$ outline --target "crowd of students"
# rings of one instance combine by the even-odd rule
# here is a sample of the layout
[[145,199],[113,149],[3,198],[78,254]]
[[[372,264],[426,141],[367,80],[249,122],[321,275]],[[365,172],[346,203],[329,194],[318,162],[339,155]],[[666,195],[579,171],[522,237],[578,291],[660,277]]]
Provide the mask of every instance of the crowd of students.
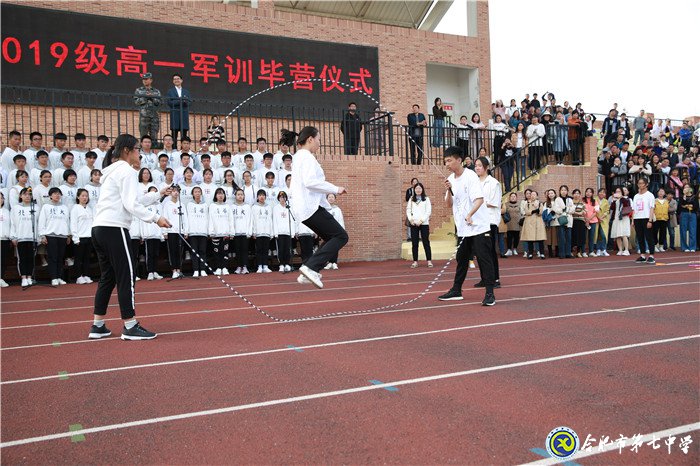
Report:
[[[206,260],[216,275],[228,275],[230,267],[236,274],[249,274],[250,253],[254,253],[256,273],[270,273],[270,255],[276,255],[279,272],[291,272],[294,249],[298,246],[302,261],[311,256],[318,238],[311,230],[291,215],[290,204],[294,202],[290,194],[292,157],[291,148],[281,143],[276,153],[268,152],[265,138],[257,138],[255,151],[249,151],[245,137],[238,138],[235,154],[228,151],[226,140],[216,140],[216,150],[210,151],[208,138],[202,138],[197,152],[190,150],[191,142],[188,137],[181,138],[179,151],[173,148],[173,138],[167,134],[163,139],[163,149],[155,152],[149,135],[140,139],[140,165],[138,175],[139,199],[172,186],[171,194],[145,208],[170,220],[171,228],[161,228],[154,224],[135,219],[130,228],[132,258],[137,271],[139,258],[145,262],[144,278],[151,280],[163,279],[157,269],[161,246],[165,244],[173,279],[181,277],[183,260],[191,260],[194,277],[207,276]],[[88,149],[86,135],[78,133],[74,137],[75,148],[68,148],[68,137],[63,133],[54,134],[52,150],[43,149],[43,134],[36,132],[30,133],[30,146],[22,151],[22,134],[13,130],[0,159],[0,239],[2,244],[1,287],[8,286],[5,276],[10,258],[15,255],[23,288],[34,284],[36,256],[47,269],[53,286],[65,285],[69,276],[79,284],[91,283],[91,232],[94,208],[99,198],[102,163],[109,147],[109,137],[102,135],[97,138],[97,148]],[[344,227],[343,215],[333,194],[329,194],[330,213]],[[336,257],[326,265],[326,269],[338,269]],[[63,265],[70,269],[66,276]]]

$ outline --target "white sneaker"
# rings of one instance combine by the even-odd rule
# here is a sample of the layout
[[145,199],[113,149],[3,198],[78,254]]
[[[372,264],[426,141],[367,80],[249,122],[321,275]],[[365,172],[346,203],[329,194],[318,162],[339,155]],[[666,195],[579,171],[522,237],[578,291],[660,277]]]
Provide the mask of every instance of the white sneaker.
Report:
[[513,256],[517,256],[519,255],[517,250],[515,249],[512,250],[512,254]]
[[164,277],[160,275],[156,272],[153,273],[155,279],[158,280],[164,279],[162,278]]
[[618,256],[622,256],[623,255],[622,252],[624,251],[621,251],[617,250],[619,251],[615,254]]
[[175,271],[172,274],[172,279],[176,279],[180,277],[181,275],[181,274]]
[[589,256],[592,257],[596,257],[599,255],[594,252],[591,252]]
[[74,259],[70,258],[66,258],[65,261],[66,266],[70,267],[74,265]]
[[324,270],[331,270],[332,268],[332,263],[328,263],[324,268]]
[[248,274],[250,273],[248,269],[244,266],[241,272],[241,274]]
[[135,279],[135,281],[139,281],[142,279],[140,277],[136,276]]
[[229,272],[227,268],[223,268],[221,272],[221,275],[229,275]]
[[300,283],[305,283],[302,278],[304,278],[318,288],[323,288],[323,284],[321,281],[321,275],[317,272],[316,272],[304,265],[303,264],[299,270],[301,274],[297,281]]
[[235,271],[233,272],[236,274],[241,274],[242,272],[242,271],[241,267],[237,267]]
[[214,275],[218,275],[217,276],[221,275],[222,271],[220,268],[218,268],[214,271]]
[[58,281],[59,285],[65,285],[68,283],[62,279],[59,278]]
[[262,266],[258,266],[256,273],[260,274],[263,273],[263,268]]
[[206,277],[207,275],[208,274],[204,271],[201,271],[200,273],[200,277]]
[[277,271],[284,273],[286,271],[284,265],[280,265],[279,268],[279,270]]
[[339,268],[337,263],[333,263],[333,270],[338,270],[338,268]]
[[270,273],[272,272],[269,268],[268,266],[264,266],[263,269],[263,273]]
[[475,268],[475,264],[474,261],[470,260],[469,263],[469,267],[470,269],[474,269]]
[[[9,283],[8,285],[3,279],[0,279],[0,288],[2,288],[9,287]],[[20,286],[26,287],[24,286],[29,286],[27,283],[27,279],[25,278],[22,279],[22,285]]]
[[654,247],[654,251],[656,252],[660,252],[658,245]]
[[658,250],[658,252],[664,252],[666,251],[664,247],[659,247]]
[[59,281],[56,279],[52,279],[51,284],[51,286],[56,287],[60,286],[59,285]]
[[81,276],[82,277],[78,277],[77,281],[76,279],[76,284],[85,284],[84,278]]
[[589,257],[587,253],[585,251],[584,253],[583,251],[582,256],[585,258]]
[[505,256],[509,257],[513,255],[512,251],[511,250],[507,250],[507,253],[506,251]]
[[624,250],[626,251],[623,251],[621,255],[624,256],[630,256],[630,254],[629,250]]
[[[29,280],[26,278],[22,278],[21,282],[21,286],[23,287],[27,287],[30,286]],[[9,286],[5,281],[0,279],[0,287],[7,287]]]
[[195,271],[193,274],[193,277],[199,277],[200,274],[199,271]]
[[608,257],[611,255],[605,250],[603,250],[602,253],[603,256]]
[[148,274],[147,280],[149,281],[153,281],[155,278],[153,273],[152,272]]
[[285,265],[285,272],[291,272],[292,270],[292,269],[291,265]]
[[35,281],[30,277],[31,278],[27,278],[27,283],[28,281],[29,286],[31,286],[35,284]]

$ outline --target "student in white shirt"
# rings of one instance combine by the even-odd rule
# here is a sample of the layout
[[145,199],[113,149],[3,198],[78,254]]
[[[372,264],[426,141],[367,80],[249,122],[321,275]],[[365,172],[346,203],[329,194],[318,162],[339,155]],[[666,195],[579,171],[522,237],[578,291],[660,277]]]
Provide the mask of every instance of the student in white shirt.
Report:
[[[231,156],[230,152],[226,151],[220,155],[221,159],[221,163],[215,170],[222,182],[222,184],[225,177],[225,172],[231,170],[234,174],[234,180],[237,185],[239,180],[236,180],[235,173],[235,169],[231,162]],[[213,161],[212,164],[213,167]]]
[[141,145],[140,154],[141,167],[146,168],[153,170],[159,165],[158,160],[158,155],[152,151],[152,138],[148,135],[143,135],[140,140]]
[[41,172],[40,183],[34,187],[31,191],[31,193],[37,205],[37,212],[40,211],[44,204],[50,202],[49,191],[52,186],[52,175],[49,170],[45,170]]
[[95,164],[97,158],[97,154],[93,151],[88,151],[84,156],[84,165],[80,167],[77,173],[77,187],[83,187],[90,182],[92,175],[92,171],[96,169]]
[[264,155],[267,153],[266,140],[264,137],[258,137],[256,141],[256,150],[252,154],[254,159],[256,170],[262,167],[264,160]]
[[73,168],[74,158],[73,154],[70,152],[64,152],[61,156],[61,165],[53,170],[53,180],[64,180],[63,175],[67,169],[73,170],[76,174],[76,182],[77,180],[77,171]]
[[177,189],[172,189],[170,197],[163,201],[162,214],[171,226],[163,230],[167,237],[167,244],[169,261],[172,271],[172,278],[176,279],[182,276],[181,268],[183,255],[183,242],[179,235],[181,231],[185,236],[188,228],[186,210],[186,205],[180,203],[179,197],[180,193]]
[[245,203],[252,207],[256,201],[256,190],[254,186],[252,180],[250,171],[245,171],[242,176],[243,178],[243,183],[238,185],[244,192]]
[[475,172],[463,167],[464,155],[459,147],[453,146],[446,149],[443,155],[445,165],[451,173],[445,183],[447,190],[445,196],[447,205],[452,208],[459,240],[459,246],[456,256],[457,268],[452,288],[446,293],[440,296],[438,300],[462,300],[462,286],[467,274],[470,257],[477,256],[479,267],[483,269],[482,275],[486,291],[482,306],[492,306],[496,303],[493,289],[495,280],[492,259],[490,232],[490,221],[487,209],[484,203],[484,196],[478,177]]
[[208,226],[209,212],[208,205],[203,198],[203,190],[199,187],[195,187],[192,192],[193,196],[193,201],[187,205],[187,221],[188,228],[186,232],[188,241],[192,250],[191,254],[194,277],[207,277],[205,269],[204,262],[206,260],[207,246],[207,239],[209,230]]
[[194,171],[191,167],[186,167],[184,171],[184,181],[180,183],[176,182],[180,187],[180,200],[185,207],[189,202],[191,202],[193,198],[192,193],[192,189],[198,185],[193,181]]
[[251,182],[256,191],[259,186],[257,179],[258,174],[254,167],[252,155],[248,154],[245,157],[245,163],[242,169],[241,169],[234,173],[239,173],[240,179],[239,177],[236,181],[239,186],[242,186],[244,183],[243,175],[245,171],[250,172]]
[[316,233],[324,240],[324,244],[310,257],[300,269],[301,275],[297,280],[301,283],[311,283],[318,288],[323,288],[319,272],[338,252],[348,241],[347,233],[327,210],[330,206],[326,198],[327,193],[340,194],[346,192],[346,188],[336,186],[326,181],[324,172],[314,155],[315,151],[320,147],[320,135],[316,128],[308,126],[303,128],[297,138],[296,134],[289,131],[283,131],[283,138],[288,146],[295,146],[295,138],[300,149],[295,153],[292,171],[291,187],[292,209],[294,217],[307,226]]
[[21,279],[21,286],[25,287],[33,285],[35,243],[35,238],[38,238],[38,221],[39,213],[32,204],[32,194],[30,189],[26,188],[19,193],[21,202],[12,210],[10,226],[10,238],[17,251],[18,268]]
[[67,244],[70,242],[69,208],[61,202],[62,195],[60,189],[55,187],[50,189],[49,194],[51,202],[43,206],[39,215],[39,220],[38,233],[41,239],[41,243],[46,244],[48,253],[48,272],[52,280],[51,285],[54,286],[65,285],[66,283],[62,278],[65,252]]
[[104,167],[104,160],[108,151],[109,143],[109,138],[105,135],[99,135],[97,138],[97,147],[91,150],[97,154],[97,158],[95,162],[95,168],[102,170]]
[[224,182],[221,187],[223,188],[226,194],[227,203],[231,204],[234,202],[235,196],[235,191],[239,188],[234,179],[234,175],[233,171],[229,169],[224,172],[223,177]]
[[546,132],[544,125],[539,122],[539,117],[533,116],[531,120],[531,124],[527,126],[525,135],[528,141],[529,146],[528,165],[530,170],[536,173],[541,167],[543,151],[543,143]]
[[68,168],[63,174],[63,178],[64,182],[59,188],[62,193],[62,200],[64,205],[71,207],[76,203],[77,191],[78,187],[75,183],[77,176],[74,170]]
[[174,172],[172,168],[166,168],[164,174],[164,181],[160,184],[158,186],[159,191],[172,186],[174,185]]
[[198,171],[191,167],[191,157],[189,153],[182,153],[180,156],[181,165],[174,169],[175,173],[175,184],[182,184],[184,181],[184,174],[185,170],[189,169],[192,173],[192,181],[196,184],[202,183],[202,175]]
[[151,172],[154,184],[158,186],[165,182],[165,172],[167,168],[168,161],[168,157],[165,153],[158,156],[157,165]]
[[162,154],[165,154],[168,158],[168,166],[173,169],[175,169],[180,166],[179,152],[173,148],[173,142],[174,144],[173,137],[169,134],[163,135],[163,149],[158,153],[159,159]]
[[24,183],[28,186],[32,186],[29,179],[29,173],[27,167],[27,163],[26,158],[23,154],[19,154],[14,157],[14,164],[15,168],[8,174],[6,187],[9,187],[13,185],[18,182],[18,178],[17,173],[21,171],[27,174],[27,179]]
[[[164,235],[162,229],[157,224],[140,220],[140,236],[144,242],[146,259],[147,277],[149,281],[162,279],[163,277],[157,273],[156,267],[160,249],[160,245],[164,240]],[[153,215],[161,216],[161,204],[157,202],[146,206],[146,210]],[[148,193],[158,192],[157,187],[151,186]]]
[[277,198],[278,202],[276,202],[272,209],[273,217],[273,229],[276,242],[279,264],[279,271],[284,273],[292,271],[291,262],[292,258],[291,245],[292,245],[291,238],[295,236],[295,222],[292,221],[287,202],[288,200],[285,192],[280,192]]
[[14,156],[21,154],[20,148],[21,142],[21,133],[15,130],[9,132],[8,139],[9,146],[4,149],[0,158],[2,167],[6,173],[8,173],[15,168],[14,161]]
[[265,153],[262,157],[262,166],[256,170],[256,179],[259,187],[264,187],[267,173],[271,173],[275,174],[277,170],[272,167],[272,163],[273,155],[270,153]]
[[245,195],[243,190],[239,188],[235,192],[235,203],[231,206],[231,210],[233,221],[233,228],[231,233],[234,237],[234,250],[236,257],[237,265],[236,274],[248,274],[247,264],[248,264],[249,238],[251,230],[251,206],[244,202]]
[[151,186],[157,186],[153,181],[150,169],[144,167],[139,170],[138,175],[139,190],[138,195],[138,199],[139,203],[143,197],[147,195]]
[[[180,150],[175,152],[179,158],[181,166],[187,166],[191,168],[196,171],[200,171],[200,166],[194,156],[195,155],[190,149],[191,143],[191,139],[188,137],[183,137],[180,142],[181,142]],[[182,159],[182,155],[186,155],[185,154],[189,155],[189,159],[185,160]]]
[[8,194],[10,198],[9,208],[12,209],[21,202],[19,194],[24,188],[30,187],[27,183],[29,178],[27,172],[23,170],[20,170],[15,173],[15,178],[16,184],[9,189]]
[[9,286],[3,277],[5,277],[5,272],[10,257],[12,253],[11,230],[11,214],[5,203],[5,197],[0,191],[0,272],[0,287],[4,288]]
[[37,154],[40,150],[44,150],[42,145],[43,141],[43,135],[39,132],[35,131],[30,133],[30,145],[23,153],[27,160],[28,171],[29,171],[31,177],[31,171],[36,163],[37,159]]
[[654,212],[655,200],[654,195],[648,191],[648,180],[641,176],[637,182],[638,192],[634,197],[632,203],[634,224],[638,246],[641,253],[636,262],[644,262],[648,264],[655,264],[654,251],[653,224],[655,220],[655,210]]
[[[501,220],[501,206],[502,192],[500,183],[489,174],[489,169],[490,161],[485,157],[479,157],[475,162],[475,171],[479,179],[484,197],[484,202],[489,216],[490,224],[490,234],[492,257],[492,261],[494,265],[494,288],[500,288],[500,278],[498,260],[498,256],[496,252],[496,241],[498,238],[498,226]],[[483,287],[484,281],[483,276],[481,281],[474,285],[476,287]]]
[[203,182],[199,185],[202,191],[203,195],[203,201],[207,204],[211,204],[214,200],[214,194],[217,189],[217,185],[213,181],[213,172],[210,168],[206,168],[203,172]]
[[65,133],[59,132],[54,135],[54,146],[49,153],[49,164],[52,170],[54,170],[62,165],[61,160],[62,154],[66,153],[67,147],[67,137]]
[[[199,143],[200,144],[199,149],[195,155],[195,161],[201,163],[201,159],[204,154],[209,155],[211,162],[211,167],[216,170],[221,164],[221,154],[217,153],[212,154],[209,150],[209,139],[204,136],[200,138]],[[211,147],[214,147],[213,143]]]
[[[252,154],[248,151],[247,146],[247,139],[244,137],[239,137],[237,142],[238,146],[238,149],[236,153],[233,157],[232,162],[236,168],[236,171],[242,171],[248,168],[244,168],[245,164],[245,156],[250,154],[252,159]],[[255,170],[257,167],[253,166],[251,171]]]
[[85,134],[81,133],[76,133],[74,136],[74,140],[76,148],[69,151],[74,155],[74,160],[73,167],[76,172],[83,166],[85,165],[85,156],[88,151],[87,146],[87,139]]
[[289,155],[291,159],[291,154],[289,151],[289,147],[287,146],[281,141],[279,150],[274,154],[273,161],[273,168],[279,171],[284,167],[284,156]]
[[411,232],[413,262],[411,266],[413,268],[418,267],[418,253],[419,237],[422,242],[429,268],[433,266],[431,248],[429,237],[429,222],[432,211],[432,207],[430,199],[425,193],[425,187],[419,182],[412,187],[413,194],[407,203],[406,212],[406,217],[410,226]]
[[266,194],[265,190],[261,189],[257,193],[257,200],[256,204],[252,206],[251,211],[252,220],[251,224],[251,236],[255,241],[257,273],[269,273],[272,271],[268,268],[270,240],[273,236],[272,208],[266,202]]
[[266,183],[260,188],[265,190],[269,205],[276,202],[277,196],[280,190],[275,183],[275,176],[273,172],[268,172],[265,179]]
[[88,207],[94,210],[96,207],[99,200],[101,188],[101,184],[100,182],[102,174],[100,170],[94,169],[91,174],[90,182],[83,187],[88,191],[89,200]]
[[91,231],[94,216],[93,211],[89,206],[89,196],[87,190],[83,189],[78,189],[77,196],[77,204],[72,207],[70,214],[70,225],[72,241],[75,245],[75,272],[78,276],[76,284],[87,284],[92,283],[90,276],[90,256],[92,249]]
[[30,173],[30,184],[35,187],[41,184],[40,178],[43,171],[47,171],[51,172],[49,162],[48,153],[44,150],[39,150],[36,155],[36,159],[34,165]]
[[[292,156],[288,154],[283,156],[283,164],[282,168],[278,169],[276,176],[277,183],[280,189],[285,190],[287,187],[285,182],[287,175],[291,175],[292,171]],[[274,167],[274,161],[273,164]]]
[[228,275],[227,260],[229,249],[229,239],[232,234],[233,225],[234,225],[231,205],[226,203],[227,198],[224,188],[217,188],[215,191],[215,202],[209,206],[209,222],[208,233],[211,239],[214,255],[214,259],[215,275]]
[[210,154],[202,154],[200,161],[202,176],[204,176],[204,171],[208,169],[212,171],[212,182],[217,185],[222,185],[223,179],[222,172],[212,167],[211,158]]
[[[329,193],[326,197],[331,207],[328,210],[341,227],[345,230],[345,225],[344,218],[343,214],[340,208],[336,203],[337,198],[335,194]],[[329,261],[325,268],[326,269],[338,270],[338,254],[336,253]],[[428,259],[428,266],[432,268],[432,263]],[[430,248],[428,245],[428,258],[430,258]],[[425,242],[424,245],[425,248]]]

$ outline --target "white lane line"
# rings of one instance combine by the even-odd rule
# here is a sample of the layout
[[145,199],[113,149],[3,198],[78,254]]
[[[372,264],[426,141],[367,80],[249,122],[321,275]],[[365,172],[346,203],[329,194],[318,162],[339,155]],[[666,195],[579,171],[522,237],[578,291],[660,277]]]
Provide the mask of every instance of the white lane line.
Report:
[[[700,422],[693,423],[680,426],[642,435],[638,442],[646,443],[652,441],[654,438],[659,439],[667,438],[670,436],[676,436],[695,431],[700,429]],[[580,451],[570,458],[564,462],[574,462],[584,458],[612,451],[618,451],[619,446],[617,442],[612,442],[607,444],[600,450],[596,446],[590,451]],[[523,463],[523,466],[546,466],[560,464],[564,461],[553,458],[549,458],[527,463]]]
[[137,420],[128,422],[106,425],[74,431],[63,432],[47,435],[14,440],[0,443],[0,448],[5,448],[48,441],[80,435],[84,435],[141,426],[234,412],[324,398],[339,396],[368,391],[441,380],[528,366],[630,349],[690,340],[700,338],[700,333],[672,338],[656,340],[598,349],[506,364],[462,371],[388,382],[375,385],[367,385],[332,391],[315,393],[293,397],[219,408]]
[[607,309],[577,313],[506,321],[495,322],[427,331],[390,335],[352,340],[339,341],[301,346],[277,348],[252,352],[221,355],[186,359],[117,367],[78,372],[4,381],[0,382],[0,385],[7,385],[45,380],[58,379],[67,375],[71,377],[147,368],[212,361],[300,350],[356,344],[421,336],[508,325],[586,316],[616,312],[623,313],[629,310],[644,309],[648,308],[680,305],[690,303],[698,303],[700,300],[693,300],[670,303],[636,306],[617,309]]
[[[514,302],[533,299],[548,299],[556,297],[582,295],[605,293],[613,291],[617,291],[643,289],[690,284],[698,284],[694,281],[692,282],[679,282],[670,284],[666,283],[640,286],[593,290],[523,297],[508,298],[497,300],[501,303],[506,302]],[[322,321],[322,320],[374,315],[424,310],[440,310],[444,308],[459,306],[477,305],[481,305],[481,301],[467,302],[462,301],[454,304],[446,304],[436,303],[428,306],[382,311],[364,314],[355,314],[332,316],[296,323],[305,323]],[[120,340],[111,338],[104,339],[86,339],[71,341],[64,341],[40,344],[0,348],[0,351],[5,351],[36,348],[47,347],[53,347],[57,342],[61,345],[88,343],[96,344],[99,342],[116,342]],[[159,332],[159,335],[169,335],[184,334],[240,328],[241,324],[235,324],[233,325],[201,328],[167,332]],[[279,325],[284,324],[289,325],[289,322],[277,322],[271,321],[258,323],[244,324],[247,327],[266,325]]]
[[[393,295],[363,296],[357,297],[315,301],[299,302],[266,305],[265,308],[285,307],[318,303],[350,301],[392,297],[405,297],[405,294]],[[91,306],[81,306],[77,307],[56,308],[37,310],[11,312],[6,314],[46,313],[65,310],[86,309],[91,309]],[[380,288],[394,286],[415,286],[423,282],[400,283],[381,285],[371,285],[341,288],[342,290],[352,289]],[[206,311],[190,311],[175,313],[158,314],[139,316],[141,318],[196,314],[218,312],[208,310]],[[187,299],[183,302],[192,302],[206,300],[226,299],[231,297],[231,293],[220,296]],[[49,326],[49,323],[16,326],[0,327],[0,330],[6,330]],[[597,281],[608,278],[617,278],[619,274],[611,276],[598,276],[590,278],[578,278],[576,282]],[[79,320],[81,321],[51,322],[50,326],[74,324],[84,324],[93,320]],[[155,304],[171,304],[179,300],[167,300],[165,301],[154,301],[138,303],[138,307]],[[686,270],[670,272],[661,272],[641,275],[646,276],[683,274],[687,274]],[[247,294],[248,297],[276,296],[280,292],[267,292],[256,294]],[[532,283],[517,283],[506,286],[509,288],[532,286]],[[288,291],[284,294],[315,292],[313,290],[304,290],[302,291]],[[249,309],[249,305],[233,308],[227,310],[238,310]],[[572,280],[562,280],[554,282],[547,282],[548,284],[567,283]],[[481,290],[468,287],[463,290],[463,293]],[[595,271],[610,271],[618,268],[607,268],[595,269]],[[511,277],[538,275],[541,274],[519,274]],[[626,274],[627,277],[639,276],[641,274]],[[108,307],[117,307],[119,303],[114,303]],[[435,291],[426,294],[442,293]],[[105,320],[121,320],[114,318]]]
[[[615,260],[611,261],[579,262],[551,265],[547,264],[533,265],[526,265],[500,268],[501,272],[513,270],[520,271],[528,269],[559,268],[574,266],[570,271],[576,273],[600,270],[610,270],[611,266],[603,269],[593,268],[587,268],[588,265],[597,266],[603,264],[621,264],[613,269],[640,267],[637,264]],[[377,280],[377,275],[356,276],[352,275],[344,275],[337,278],[330,278],[323,281],[329,283],[340,282],[344,283],[355,280]],[[138,291],[138,295],[188,293],[192,290],[177,288],[170,290]],[[50,301],[72,300],[93,298],[94,294],[89,295],[58,297],[52,297]],[[3,301],[3,304],[12,304],[47,301],[45,298],[35,299]],[[502,275],[506,277],[511,277],[527,275],[536,275],[559,274],[567,272],[559,270],[546,272],[511,275]],[[269,283],[249,283],[238,285],[242,288],[269,288]],[[418,277],[422,276],[433,277],[435,272],[411,272],[411,277]],[[406,273],[392,275],[382,275],[381,278],[406,278]],[[200,288],[195,291],[220,290],[222,286]],[[665,265],[677,265],[694,263],[695,261],[669,263]],[[680,259],[688,256],[675,256],[661,259]],[[443,276],[455,274],[453,270],[447,270]],[[287,283],[280,283],[280,285],[294,285],[295,281]],[[475,279],[471,277],[467,280]],[[116,292],[112,295],[116,297]]]

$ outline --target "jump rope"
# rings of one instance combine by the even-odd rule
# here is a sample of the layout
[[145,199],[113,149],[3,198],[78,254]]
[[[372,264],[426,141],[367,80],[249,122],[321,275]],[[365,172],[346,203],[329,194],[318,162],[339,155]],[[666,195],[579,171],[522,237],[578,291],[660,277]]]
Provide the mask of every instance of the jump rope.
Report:
[[[362,314],[369,314],[410,304],[424,297],[440,279],[455,258],[464,238],[462,238],[450,258],[430,282],[425,289],[410,299],[393,304],[362,310],[333,312],[312,316],[293,318],[281,318],[273,315],[252,302],[219,275],[213,275],[236,296],[257,312],[271,320],[281,323],[292,323],[316,320],[333,317]],[[323,82],[328,81],[336,83],[350,89],[354,89],[375,103],[390,116],[391,114],[378,100],[363,91],[343,82],[320,78],[311,78],[277,84],[273,87],[263,90],[252,95],[237,105],[224,119],[221,123],[222,127],[226,120],[241,107],[258,96],[281,87],[297,83],[318,81]],[[205,267],[210,273],[214,274],[214,270],[198,253],[180,232],[176,232],[183,242]],[[392,120],[401,128],[406,135],[415,145],[416,149],[420,151],[421,155],[425,155],[423,150],[409,133],[406,127],[392,116]],[[429,164],[444,178],[444,172],[428,157]]]

